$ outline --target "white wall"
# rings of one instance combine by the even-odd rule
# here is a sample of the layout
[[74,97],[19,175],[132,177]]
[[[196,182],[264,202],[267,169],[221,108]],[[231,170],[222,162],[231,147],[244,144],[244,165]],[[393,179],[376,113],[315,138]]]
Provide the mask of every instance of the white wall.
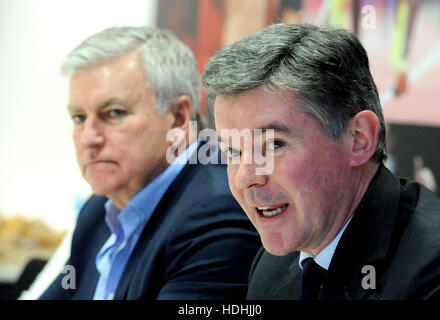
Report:
[[90,195],[90,188],[82,179],[76,164],[71,134],[71,124],[66,110],[67,100],[67,85],[59,74],[59,66],[63,58],[80,42],[90,35],[107,27],[119,25],[155,24],[156,4],[154,0],[0,0],[0,182],[0,211],[7,215],[21,214],[27,217],[41,217],[57,229],[64,229],[72,222],[76,209],[75,201]]

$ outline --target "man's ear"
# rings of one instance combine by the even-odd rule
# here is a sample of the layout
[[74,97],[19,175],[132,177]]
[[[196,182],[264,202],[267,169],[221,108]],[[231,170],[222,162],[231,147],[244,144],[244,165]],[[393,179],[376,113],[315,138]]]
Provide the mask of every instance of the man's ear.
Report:
[[354,167],[362,165],[369,161],[375,152],[378,141],[378,137],[380,129],[380,122],[377,116],[371,111],[365,110],[358,113],[351,119],[349,127],[349,132],[352,137],[351,156],[350,165]]
[[178,128],[186,132],[189,128],[189,123],[192,118],[192,102],[189,96],[183,95],[176,99],[173,103],[173,105],[169,108],[168,112],[170,112],[173,118],[173,122],[170,128]]

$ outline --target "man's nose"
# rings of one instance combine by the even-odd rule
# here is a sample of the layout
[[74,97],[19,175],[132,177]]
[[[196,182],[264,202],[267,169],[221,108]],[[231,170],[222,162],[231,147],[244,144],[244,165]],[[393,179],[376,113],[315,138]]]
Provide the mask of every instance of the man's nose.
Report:
[[258,174],[256,169],[257,167],[253,160],[248,157],[243,156],[240,163],[235,175],[234,179],[234,183],[236,188],[242,190],[256,186],[260,186],[264,185],[267,181],[267,175]]
[[94,148],[103,146],[104,140],[103,130],[100,124],[98,119],[94,117],[89,117],[84,121],[84,126],[81,133],[80,144],[85,148]]

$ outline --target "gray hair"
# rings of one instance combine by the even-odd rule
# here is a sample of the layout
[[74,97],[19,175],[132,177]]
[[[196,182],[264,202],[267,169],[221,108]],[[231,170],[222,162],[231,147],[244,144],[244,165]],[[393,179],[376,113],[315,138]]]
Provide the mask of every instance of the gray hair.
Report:
[[210,60],[202,77],[202,85],[207,95],[211,108],[217,95],[233,96],[260,86],[272,91],[281,90],[293,93],[303,111],[317,119],[321,124],[326,134],[334,140],[339,139],[345,131],[351,118],[361,110],[370,110],[376,114],[379,119],[381,127],[375,153],[372,157],[380,162],[386,159],[385,133],[385,125],[377,90],[369,69],[369,61],[365,50],[355,35],[344,29],[319,27],[309,24],[274,24],[221,50]]
[[176,99],[182,95],[188,95],[192,101],[193,120],[195,119],[199,107],[200,95],[199,78],[196,60],[191,50],[170,31],[147,26],[138,27],[115,27],[109,28],[89,37],[73,50],[64,60],[61,67],[61,72],[64,77],[70,78],[78,68],[86,67],[112,58],[121,56],[133,50],[139,50],[142,63],[149,84],[155,93],[156,109],[159,114],[164,114]]

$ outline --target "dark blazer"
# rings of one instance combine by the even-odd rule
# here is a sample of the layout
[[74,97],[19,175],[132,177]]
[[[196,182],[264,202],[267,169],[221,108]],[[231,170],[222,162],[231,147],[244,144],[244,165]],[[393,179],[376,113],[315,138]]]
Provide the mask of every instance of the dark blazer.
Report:
[[[318,298],[322,300],[378,299],[382,300],[440,298],[440,198],[419,184],[406,179],[398,179],[382,165],[375,176],[349,224],[341,238],[333,257]],[[285,256],[273,256],[262,248],[255,258],[251,271],[248,295],[247,299],[299,299],[299,283],[301,272],[298,264],[299,252],[293,252]],[[362,271],[363,266],[373,266],[367,267]],[[373,277],[375,272],[375,284]]]
[[[261,245],[258,234],[231,194],[228,187],[225,166],[215,165],[187,164],[167,191],[145,227],[124,271],[115,294],[115,299],[244,299],[247,291],[247,282],[251,263]],[[111,233],[104,221],[105,212],[104,203],[108,200],[104,197],[93,196],[85,205],[79,216],[72,241],[71,256],[66,264],[74,266],[76,275],[76,289],[63,290],[61,281],[67,274],[61,273],[39,299],[92,299],[99,276],[95,263],[95,257]]]

